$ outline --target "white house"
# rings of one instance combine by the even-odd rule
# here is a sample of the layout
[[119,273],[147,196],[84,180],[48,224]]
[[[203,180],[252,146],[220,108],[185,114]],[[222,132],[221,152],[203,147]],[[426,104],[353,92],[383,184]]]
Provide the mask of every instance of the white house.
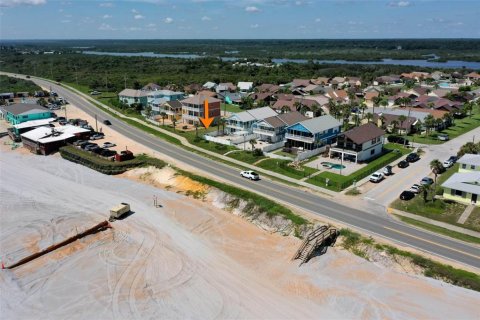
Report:
[[253,82],[238,82],[237,87],[238,88],[240,92],[248,92],[252,91],[253,87]]
[[261,108],[253,109],[234,114],[227,118],[225,127],[228,134],[237,133],[252,133],[252,125],[256,122],[264,119],[270,117],[276,116],[277,114],[274,110],[269,107],[263,107]]

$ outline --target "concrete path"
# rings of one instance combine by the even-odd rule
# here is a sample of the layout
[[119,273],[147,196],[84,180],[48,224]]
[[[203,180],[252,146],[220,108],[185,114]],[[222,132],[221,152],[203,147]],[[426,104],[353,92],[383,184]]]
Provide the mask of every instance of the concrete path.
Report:
[[464,224],[466,220],[467,220],[474,209],[476,207],[473,205],[469,205],[465,210],[458,220],[457,223]]
[[443,222],[431,219],[421,216],[409,213],[399,210],[391,208],[386,209],[390,214],[394,214],[406,217],[420,221],[426,223],[447,229],[453,231],[469,235],[475,237],[480,238],[480,232],[478,232],[468,229],[460,227]]

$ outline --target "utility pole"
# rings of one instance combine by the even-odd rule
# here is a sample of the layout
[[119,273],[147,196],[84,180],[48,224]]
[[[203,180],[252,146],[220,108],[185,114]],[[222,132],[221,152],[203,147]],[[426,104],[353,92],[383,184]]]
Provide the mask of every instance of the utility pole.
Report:
[[98,125],[97,116],[95,113],[95,120],[96,128],[96,132],[98,132]]

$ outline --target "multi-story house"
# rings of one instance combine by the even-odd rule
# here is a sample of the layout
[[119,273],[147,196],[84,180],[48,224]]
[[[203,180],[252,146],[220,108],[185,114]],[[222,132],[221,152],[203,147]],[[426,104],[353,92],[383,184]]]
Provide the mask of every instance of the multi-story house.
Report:
[[285,113],[266,118],[254,123],[252,127],[253,129],[253,133],[256,134],[259,140],[264,141],[271,143],[275,143],[283,141],[285,139],[286,129],[287,127],[308,119],[307,117],[296,111],[293,112]]
[[263,107],[261,108],[253,109],[237,113],[232,115],[226,119],[226,126],[225,126],[227,134],[240,133],[238,132],[251,134],[253,130],[252,126],[256,122],[264,119],[270,117],[276,116],[277,114],[274,110],[269,107]]
[[37,104],[14,104],[10,105],[1,107],[0,112],[4,118],[9,122],[14,125],[22,123],[27,121],[47,119],[55,117],[55,114],[48,110]]
[[128,89],[124,89],[118,94],[119,100],[123,103],[130,105],[140,103],[143,107],[147,106],[148,101],[147,96],[148,98],[148,92],[140,90]]
[[359,162],[367,161],[382,154],[384,141],[384,136],[385,132],[372,123],[368,123],[352,129],[341,134],[337,138],[337,143],[334,147],[330,148],[329,156],[340,156],[342,160],[347,159],[354,161],[355,163]]
[[313,150],[334,142],[338,134],[340,133],[341,123],[330,115],[325,115],[323,116],[302,121],[287,127],[285,136],[286,142],[286,146],[290,148],[297,148],[303,150]]
[[201,125],[199,118],[205,118],[205,101],[208,101],[209,113],[209,117],[214,117],[213,123],[215,123],[219,120],[220,116],[220,100],[212,97],[208,97],[201,95],[196,95],[180,101],[182,104],[182,119],[183,123],[190,124],[192,125],[197,124]]

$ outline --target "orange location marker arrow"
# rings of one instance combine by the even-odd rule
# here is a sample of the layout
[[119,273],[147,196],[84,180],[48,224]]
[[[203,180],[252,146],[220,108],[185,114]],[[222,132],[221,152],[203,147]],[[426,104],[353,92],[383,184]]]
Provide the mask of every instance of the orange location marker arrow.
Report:
[[214,117],[210,117],[209,114],[209,110],[208,101],[209,100],[205,99],[204,106],[204,116],[203,118],[199,118],[202,123],[205,127],[205,128],[209,128],[209,127],[214,119]]

